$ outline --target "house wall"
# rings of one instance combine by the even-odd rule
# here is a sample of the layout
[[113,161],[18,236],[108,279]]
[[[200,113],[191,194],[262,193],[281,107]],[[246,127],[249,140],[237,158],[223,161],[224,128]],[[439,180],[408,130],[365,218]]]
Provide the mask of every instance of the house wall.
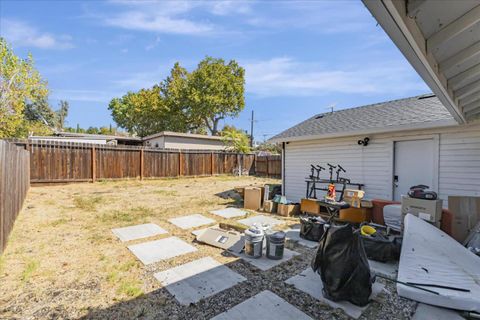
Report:
[[[306,188],[305,179],[310,173],[310,164],[319,164],[326,167],[327,162],[334,164],[340,163],[348,172],[345,176],[356,182],[365,184],[366,197],[370,199],[378,198],[385,199],[393,199],[394,142],[402,140],[433,139],[438,153],[437,169],[434,189],[444,201],[444,207],[448,205],[447,201],[449,195],[461,195],[480,196],[480,124],[469,125],[425,130],[415,130],[395,133],[368,135],[370,141],[367,147],[359,146],[356,140],[363,139],[366,135],[333,139],[313,140],[298,142],[290,142],[285,145],[285,194],[289,200],[298,201],[305,196]],[[322,171],[322,176],[326,177],[329,173]]]
[[148,140],[150,147],[155,148],[158,143],[158,148],[174,149],[191,150],[224,150],[226,147],[222,140],[218,140],[195,138],[184,137],[168,136],[163,136],[154,138]]
[[163,136],[159,137],[158,137],[147,140],[149,141],[144,142],[144,145],[154,148],[165,148],[165,140]]

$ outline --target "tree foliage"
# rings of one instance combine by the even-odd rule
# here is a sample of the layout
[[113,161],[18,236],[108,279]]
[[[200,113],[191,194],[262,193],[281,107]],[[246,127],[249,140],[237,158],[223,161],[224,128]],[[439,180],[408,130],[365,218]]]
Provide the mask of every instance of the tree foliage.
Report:
[[212,135],[217,135],[219,121],[227,117],[236,117],[244,107],[244,69],[233,60],[226,64],[224,60],[206,57],[191,74],[177,62],[173,67],[168,77],[150,89],[142,89],[137,92],[129,92],[122,97],[113,99],[109,105],[113,118],[118,125],[131,133],[144,136],[163,131],[205,133],[208,129]]
[[212,135],[217,135],[219,121],[228,117],[236,117],[243,110],[245,105],[244,96],[244,69],[233,60],[226,65],[224,59],[217,59],[210,57],[206,57],[190,75],[188,94],[188,100],[191,107],[194,120],[201,122],[207,127]]
[[16,56],[11,48],[7,43],[5,39],[0,37],[0,137],[8,137],[17,136],[23,131],[26,126],[24,123],[24,110],[27,103],[36,103],[46,99],[48,92],[46,83],[35,68],[33,59],[30,54],[27,59],[23,60]]
[[222,137],[225,144],[230,147],[233,151],[243,153],[247,153],[251,152],[249,135],[244,131],[233,126],[225,125],[220,134]]

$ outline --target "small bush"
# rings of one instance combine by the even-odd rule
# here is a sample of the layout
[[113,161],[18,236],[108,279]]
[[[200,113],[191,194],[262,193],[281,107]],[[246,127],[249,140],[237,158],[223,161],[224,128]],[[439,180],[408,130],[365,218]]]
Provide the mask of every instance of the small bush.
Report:
[[73,200],[75,206],[80,209],[87,211],[94,211],[96,210],[96,206],[102,202],[103,198],[99,196],[95,197],[82,197],[76,196]]
[[24,270],[21,275],[21,279],[23,282],[27,282],[31,277],[36,270],[37,270],[39,266],[39,262],[35,260],[32,260],[28,262]]
[[140,287],[138,281],[135,281],[123,280],[117,290],[117,294],[120,294],[125,295],[129,297],[137,297],[143,295],[143,291]]

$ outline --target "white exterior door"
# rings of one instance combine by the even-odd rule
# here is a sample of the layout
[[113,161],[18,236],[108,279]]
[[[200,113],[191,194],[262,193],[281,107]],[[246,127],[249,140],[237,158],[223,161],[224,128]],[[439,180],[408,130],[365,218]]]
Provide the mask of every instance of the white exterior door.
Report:
[[394,155],[395,155],[394,170],[394,201],[400,201],[402,195],[406,195],[411,186],[422,184],[426,185],[433,189],[434,185],[434,171],[435,167],[434,154],[434,141],[431,139],[427,140],[401,141],[395,142]]

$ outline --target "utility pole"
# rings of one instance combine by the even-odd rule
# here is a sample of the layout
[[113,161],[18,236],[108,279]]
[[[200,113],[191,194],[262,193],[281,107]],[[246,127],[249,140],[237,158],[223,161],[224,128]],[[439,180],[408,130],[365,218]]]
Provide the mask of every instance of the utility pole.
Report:
[[254,122],[254,110],[252,109],[251,119],[251,123],[250,138],[250,146],[253,147],[253,138],[254,140],[253,136]]

